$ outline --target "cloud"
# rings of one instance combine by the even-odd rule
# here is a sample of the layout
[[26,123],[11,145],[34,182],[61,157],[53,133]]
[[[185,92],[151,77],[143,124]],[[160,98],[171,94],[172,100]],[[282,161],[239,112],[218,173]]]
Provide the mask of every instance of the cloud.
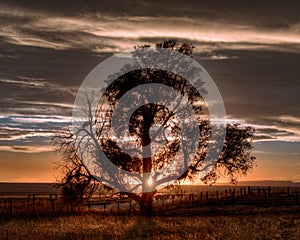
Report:
[[[0,141],[3,150],[10,151],[36,152],[41,151],[46,151],[51,144],[49,141],[56,132],[64,126],[68,126],[70,123],[70,118],[62,116],[49,116],[45,115],[37,116],[16,115],[14,116],[0,116]],[[254,120],[233,118],[230,115],[229,118],[224,120],[228,123],[241,123],[241,126],[250,126],[256,129],[254,141],[255,143],[264,142],[289,142],[300,143],[300,128],[292,129],[282,123],[278,120],[278,124],[274,124],[274,119],[270,122],[265,121],[264,124],[253,123]],[[299,119],[291,116],[282,116],[277,119],[292,119],[294,123],[299,121]],[[255,153],[264,154],[271,154],[275,151],[255,150]],[[291,155],[295,154],[295,152],[287,152]]]
[[[245,47],[249,49],[249,44],[253,48],[270,48],[277,49],[271,45],[285,44],[300,44],[300,32],[294,31],[295,25],[280,30],[261,29],[254,26],[242,26],[234,23],[212,22],[209,20],[199,18],[195,19],[172,17],[163,18],[157,17],[107,17],[99,16],[95,18],[94,16],[85,16],[78,18],[46,18],[38,20],[28,27],[51,33],[58,28],[65,34],[64,42],[74,47],[80,47],[80,42],[90,45],[101,44],[108,46],[116,51],[124,50],[130,46],[136,45],[138,43],[142,44],[149,43],[148,39],[160,39],[177,38],[195,42],[196,43],[222,43],[214,47],[225,47],[233,43],[241,48]],[[68,39],[68,34],[73,32],[77,34],[77,42]],[[108,27],[113,24],[114,28]]]
[[[300,128],[299,121],[300,123],[300,118],[293,116],[289,115],[275,116],[272,117],[268,116],[259,116],[254,119],[248,118],[238,118],[228,114],[227,119],[222,120],[230,124],[239,123],[243,127],[249,126],[255,129],[254,138],[254,142],[258,143],[259,142],[289,142],[300,143]],[[261,150],[260,153],[264,153]]]
[[[42,115],[46,116],[46,115],[50,117],[58,115],[65,116],[71,116],[73,108],[73,104],[65,103],[60,103],[50,102],[54,100],[50,99],[49,98],[49,102],[37,101],[26,101],[9,99],[5,99],[1,101],[0,100],[1,105],[0,109],[1,109],[2,114],[8,115],[12,115],[13,116],[15,114],[32,116],[37,115]],[[47,96],[46,93],[45,96]]]
[[17,85],[28,88],[45,89],[49,91],[53,91],[68,92],[74,95],[77,91],[77,87],[67,86],[63,86],[50,82],[43,78],[37,78],[22,76],[17,76],[16,79],[6,79],[0,78],[0,83],[3,83],[7,85]]
[[300,126],[299,124],[300,118],[297,117],[284,115],[285,116],[275,116],[271,117],[267,116],[260,116],[260,118],[252,119],[247,118],[242,120],[242,125],[254,127],[255,131],[255,135],[254,141],[257,142],[267,141],[290,142],[300,142]]
[[[170,14],[167,16],[161,15],[153,16],[150,10],[144,15],[117,14],[117,16],[110,11],[106,13],[97,11],[79,11],[72,15],[67,15],[55,14],[50,11],[41,13],[19,7],[10,14],[5,11],[0,11],[0,15],[3,19],[1,26],[1,31],[0,36],[5,42],[22,46],[30,46],[60,50],[73,49],[82,49],[94,52],[116,52],[130,49],[134,46],[156,42],[162,39],[177,38],[193,42],[200,47],[195,50],[200,52],[203,44],[208,45],[215,50],[231,48],[233,43],[235,48],[244,49],[271,49],[274,51],[289,51],[290,47],[299,51],[300,37],[299,22],[289,22],[283,27],[276,28],[268,26],[271,24],[260,25],[254,20],[249,22],[250,18],[243,21],[237,21],[235,16],[224,20],[224,17],[218,17],[218,10],[215,16],[196,15],[193,17],[188,16],[188,12],[193,13],[195,9],[191,8],[187,9],[187,15]],[[221,59],[215,55],[213,59]],[[4,8],[11,9],[5,5]],[[156,8],[154,3],[152,8]]]
[[46,102],[40,101],[20,101],[20,103],[39,106],[50,108],[48,107],[60,107],[65,109],[68,108],[70,110],[74,109],[73,108],[73,104],[65,103]]
[[2,114],[17,114],[40,115],[70,115],[72,111],[74,98],[77,92],[77,86],[68,86],[55,83],[53,81],[42,78],[38,78],[23,76],[18,76],[14,78],[0,78],[0,90],[1,96],[0,103],[0,107]]
[[278,121],[285,123],[293,124],[297,125],[300,124],[300,118],[299,118],[292,116],[286,115],[282,115],[284,116],[279,116],[278,119]]
[[0,150],[10,151],[15,152],[26,152],[31,153],[36,152],[53,151],[52,145],[50,139],[56,134],[58,130],[70,124],[70,119],[63,116],[35,116],[16,115],[12,116],[1,116],[0,121]]
[[292,181],[296,182],[300,182],[300,175],[296,175],[292,177]]
[[40,88],[45,87],[45,83],[41,82],[45,79],[39,79],[23,77],[19,77],[20,80],[4,79],[0,79],[0,82],[4,83],[13,84],[17,84],[32,87],[38,87]]
[[[290,166],[295,167],[300,167],[300,162],[294,162],[290,164]],[[294,155],[300,155],[300,153],[294,153]],[[299,176],[300,176],[300,175],[299,174]]]
[[52,152],[53,150],[54,149],[50,146],[40,146],[37,145],[33,146],[0,146],[0,151],[16,152],[29,153],[35,153],[48,152]]
[[[78,0],[71,3],[55,2],[39,4],[33,0],[24,4],[20,1],[4,2],[0,3],[0,40],[3,46],[0,58],[4,59],[2,67],[5,71],[0,75],[1,93],[0,105],[2,114],[21,117],[10,118],[8,122],[2,122],[2,138],[10,136],[10,140],[27,139],[40,137],[44,138],[53,126],[63,125],[64,119],[51,119],[51,115],[56,116],[70,116],[75,94],[81,81],[96,63],[100,62],[99,58],[91,59],[91,52],[98,56],[106,52],[112,53],[130,49],[135,45],[150,44],[169,38],[176,38],[192,42],[196,45],[195,54],[198,59],[219,63],[211,67],[212,71],[220,71],[216,78],[220,78],[225,86],[223,91],[228,93],[234,104],[241,104],[236,109],[247,112],[248,116],[254,112],[260,110],[252,120],[242,116],[236,117],[257,129],[255,141],[276,141],[299,142],[299,119],[286,113],[291,109],[285,106],[286,112],[278,113],[280,118],[261,116],[266,110],[273,111],[277,106],[274,101],[288,102],[288,96],[294,97],[297,91],[298,75],[293,74],[286,76],[285,71],[289,71],[288,66],[295,67],[299,59],[290,57],[300,52],[300,24],[296,6],[284,4],[272,3],[272,9],[266,4],[262,4],[258,7],[251,6],[247,7],[240,3],[219,3],[224,7],[216,8],[214,4],[193,2],[193,4],[186,4],[180,1],[174,1],[172,5],[161,2],[125,1],[122,9],[117,8],[114,1],[101,1],[101,3],[82,3]],[[289,89],[284,88],[283,77],[290,78],[289,83],[293,83]],[[239,83],[242,87],[236,88],[242,96],[242,101],[233,90]],[[285,52],[292,53],[284,63],[277,59],[285,59]],[[31,133],[37,129],[44,129],[45,132],[39,131],[38,136]],[[262,54],[264,50],[274,51],[273,55]],[[245,50],[254,53],[250,56],[241,53]],[[83,53],[80,55],[69,54],[74,50]],[[271,62],[261,64],[256,62],[267,60]],[[23,118],[24,115],[34,116],[30,118]],[[289,92],[289,94],[278,95],[283,92]],[[266,74],[267,70],[275,74]],[[284,72],[280,67],[284,64]],[[228,62],[235,64],[227,66]],[[231,72],[237,71],[236,76]],[[88,58],[83,54],[87,52]]]

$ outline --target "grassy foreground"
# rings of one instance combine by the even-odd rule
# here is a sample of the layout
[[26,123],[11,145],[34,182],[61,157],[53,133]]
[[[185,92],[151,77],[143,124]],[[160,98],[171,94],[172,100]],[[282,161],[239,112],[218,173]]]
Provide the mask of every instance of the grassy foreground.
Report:
[[300,239],[300,206],[284,207],[274,207],[224,206],[222,207],[196,208],[184,209],[170,211],[161,216],[155,216],[151,218],[144,218],[137,216],[105,216],[98,214],[86,214],[74,216],[62,216],[54,218],[43,217],[10,219],[0,221],[0,239],[111,239],[216,239]]

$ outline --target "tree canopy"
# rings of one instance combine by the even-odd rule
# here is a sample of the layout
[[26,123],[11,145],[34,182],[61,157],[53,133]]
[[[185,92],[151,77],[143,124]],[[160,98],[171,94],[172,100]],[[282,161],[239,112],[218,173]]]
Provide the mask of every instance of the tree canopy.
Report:
[[[62,153],[65,162],[69,162],[73,167],[67,169],[66,175],[62,183],[70,182],[70,178],[76,179],[77,173],[82,173],[80,182],[90,183],[96,179],[110,186],[116,181],[123,186],[124,182],[108,171],[95,178],[90,172],[89,166],[83,163],[75,143],[79,136],[78,132],[85,131],[87,135],[93,135],[92,146],[101,150],[112,163],[120,169],[130,172],[142,174],[141,185],[143,191],[135,192],[128,189],[128,195],[140,203],[142,214],[150,215],[152,211],[152,199],[156,192],[156,188],[173,180],[192,179],[200,179],[206,183],[214,183],[220,175],[225,175],[234,183],[239,175],[248,173],[255,166],[255,157],[251,154],[254,129],[248,126],[242,126],[237,123],[226,125],[226,137],[223,142],[223,148],[218,158],[210,165],[205,164],[208,149],[213,150],[214,146],[212,139],[212,126],[209,120],[209,111],[203,97],[206,91],[200,78],[197,89],[186,79],[178,74],[156,68],[140,68],[117,77],[113,75],[106,81],[107,85],[100,100],[97,104],[96,115],[90,114],[93,110],[88,103],[86,111],[88,121],[84,122],[85,127],[72,131],[58,133],[54,140],[55,144]],[[130,106],[120,105],[120,101],[124,95],[138,87],[149,83],[168,86],[160,89],[162,99],[159,103],[148,102],[144,99],[147,95],[155,94],[156,88],[150,88],[133,92],[130,96],[131,105],[138,106],[128,120],[128,135],[123,132],[127,131],[121,123],[127,119]],[[156,44],[155,49],[163,48],[168,49],[192,56],[194,45],[186,43],[180,43],[176,40],[170,40]],[[148,61],[144,56],[146,50],[149,46],[136,47],[136,54],[139,59],[143,56],[143,61]],[[185,101],[190,105],[194,114],[193,118],[179,107]],[[177,69],[191,68],[179,59],[175,62]],[[154,181],[152,188],[146,189],[150,178]],[[95,154],[95,161],[99,162],[103,161],[99,155]],[[115,120],[114,134],[110,131]],[[174,95],[169,89],[174,89],[178,94]],[[181,124],[183,121],[188,127],[183,128]],[[118,110],[117,119],[113,119],[114,115]],[[96,132],[86,130],[96,128]],[[86,152],[91,148],[86,145]],[[96,167],[102,167],[100,162]],[[146,103],[139,106],[139,102]],[[195,135],[195,128],[199,134]],[[116,138],[115,133],[121,135]],[[168,58],[159,60],[168,61]]]

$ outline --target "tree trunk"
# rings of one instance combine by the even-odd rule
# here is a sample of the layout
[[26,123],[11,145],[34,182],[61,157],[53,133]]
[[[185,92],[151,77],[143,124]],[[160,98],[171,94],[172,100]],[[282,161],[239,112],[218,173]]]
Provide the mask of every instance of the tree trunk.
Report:
[[139,202],[140,208],[140,212],[142,216],[152,216],[153,214],[153,197],[155,193],[156,192],[143,192],[142,195],[141,201]]
[[151,149],[151,142],[150,138],[148,134],[149,130],[146,131],[148,132],[144,135],[142,144],[144,148],[143,151],[144,155],[143,160],[143,184],[142,188],[143,190],[141,200],[139,203],[140,207],[141,215],[144,216],[149,216],[153,215],[153,197],[155,193],[155,191],[153,191],[153,182],[151,185],[149,181],[151,177],[152,164]]

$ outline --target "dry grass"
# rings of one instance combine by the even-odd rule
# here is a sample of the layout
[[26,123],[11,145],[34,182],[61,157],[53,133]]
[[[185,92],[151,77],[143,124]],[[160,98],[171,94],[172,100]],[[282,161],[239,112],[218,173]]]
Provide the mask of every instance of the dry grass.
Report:
[[137,216],[105,216],[98,214],[86,214],[79,216],[62,216],[54,218],[39,217],[37,218],[25,218],[2,220],[0,224],[0,239],[110,239],[208,239],[295,239],[300,239],[300,207],[296,206],[292,207],[260,207],[224,206],[222,207],[216,207],[194,208],[169,211],[162,216],[156,216],[152,218],[144,218]]

